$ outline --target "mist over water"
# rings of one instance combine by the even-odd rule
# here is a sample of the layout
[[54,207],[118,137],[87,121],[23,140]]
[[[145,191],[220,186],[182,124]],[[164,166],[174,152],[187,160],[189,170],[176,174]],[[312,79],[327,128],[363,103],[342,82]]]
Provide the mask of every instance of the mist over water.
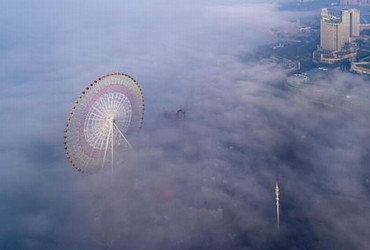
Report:
[[[0,44],[1,71],[0,116],[2,120],[0,150],[2,162],[0,170],[0,217],[3,225],[0,230],[0,249],[366,249],[370,238],[367,222],[370,217],[369,128],[368,79],[335,70],[317,81],[314,86],[298,92],[287,88],[285,71],[275,64],[255,61],[241,62],[239,56],[255,52],[258,47],[275,39],[268,30],[275,26],[290,28],[295,13],[279,10],[277,3],[249,1],[205,1],[198,3],[183,1],[172,3],[160,0],[149,3],[138,1],[104,3],[99,1],[44,3],[33,1],[19,7],[18,3],[8,2],[0,12],[0,34],[4,39]],[[84,87],[99,76],[112,71],[124,72],[134,77],[143,88],[146,104],[144,125],[140,133],[130,140],[136,150],[122,156],[125,162],[112,174],[108,171],[90,175],[83,175],[71,169],[63,154],[63,133],[65,120],[74,101]],[[276,227],[274,187],[277,180],[280,186],[281,228],[278,232]],[[318,102],[317,91],[328,101],[337,88],[352,100],[334,103]],[[165,118],[164,112],[175,113],[179,108],[186,111],[185,121]]]

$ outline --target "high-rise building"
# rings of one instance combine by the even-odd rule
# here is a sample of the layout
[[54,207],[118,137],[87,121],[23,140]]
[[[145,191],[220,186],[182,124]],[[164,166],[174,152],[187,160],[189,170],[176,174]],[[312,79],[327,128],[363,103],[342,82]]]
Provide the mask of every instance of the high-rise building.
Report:
[[350,36],[355,38],[360,36],[360,11],[356,9],[351,9],[349,10],[350,14]]
[[359,36],[360,30],[360,11],[356,9],[337,10],[325,8],[321,10],[320,36],[320,45],[321,49],[331,51],[338,51],[342,49],[345,43],[350,42],[351,38]]

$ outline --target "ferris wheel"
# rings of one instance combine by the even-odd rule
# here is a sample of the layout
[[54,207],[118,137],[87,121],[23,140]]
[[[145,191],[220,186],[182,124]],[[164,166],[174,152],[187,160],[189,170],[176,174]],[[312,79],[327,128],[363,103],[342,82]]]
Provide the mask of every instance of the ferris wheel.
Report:
[[131,77],[125,74],[119,73],[111,73],[99,78],[89,85],[85,89],[75,102],[68,116],[65,132],[64,140],[64,147],[67,159],[74,168],[81,172],[90,172],[95,171],[101,168],[109,167],[113,170],[119,160],[116,156],[122,157],[122,153],[132,148],[127,136],[140,129],[143,123],[144,111],[144,100],[143,93],[138,83]]

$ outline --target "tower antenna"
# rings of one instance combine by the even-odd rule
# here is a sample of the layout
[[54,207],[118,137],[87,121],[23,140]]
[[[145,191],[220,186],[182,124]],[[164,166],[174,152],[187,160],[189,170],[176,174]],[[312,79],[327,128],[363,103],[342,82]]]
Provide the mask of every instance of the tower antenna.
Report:
[[280,213],[279,196],[280,194],[278,182],[276,182],[275,190],[276,200],[276,211],[277,227],[278,231],[280,228]]

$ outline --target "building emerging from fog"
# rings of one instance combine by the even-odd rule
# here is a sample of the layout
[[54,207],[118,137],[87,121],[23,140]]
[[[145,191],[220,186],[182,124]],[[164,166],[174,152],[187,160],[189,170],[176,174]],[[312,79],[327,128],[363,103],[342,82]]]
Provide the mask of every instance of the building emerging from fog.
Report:
[[345,44],[356,38],[360,36],[360,11],[356,9],[346,9],[340,11],[325,8],[321,10],[320,35],[320,48],[324,50],[333,51],[338,51],[342,50]]
[[360,11],[356,9],[348,9],[340,10],[324,8],[321,10],[320,33],[320,45],[318,50],[314,52],[313,57],[314,61],[322,63],[332,64],[346,60],[353,60],[356,56],[356,44],[350,44],[360,36]]

